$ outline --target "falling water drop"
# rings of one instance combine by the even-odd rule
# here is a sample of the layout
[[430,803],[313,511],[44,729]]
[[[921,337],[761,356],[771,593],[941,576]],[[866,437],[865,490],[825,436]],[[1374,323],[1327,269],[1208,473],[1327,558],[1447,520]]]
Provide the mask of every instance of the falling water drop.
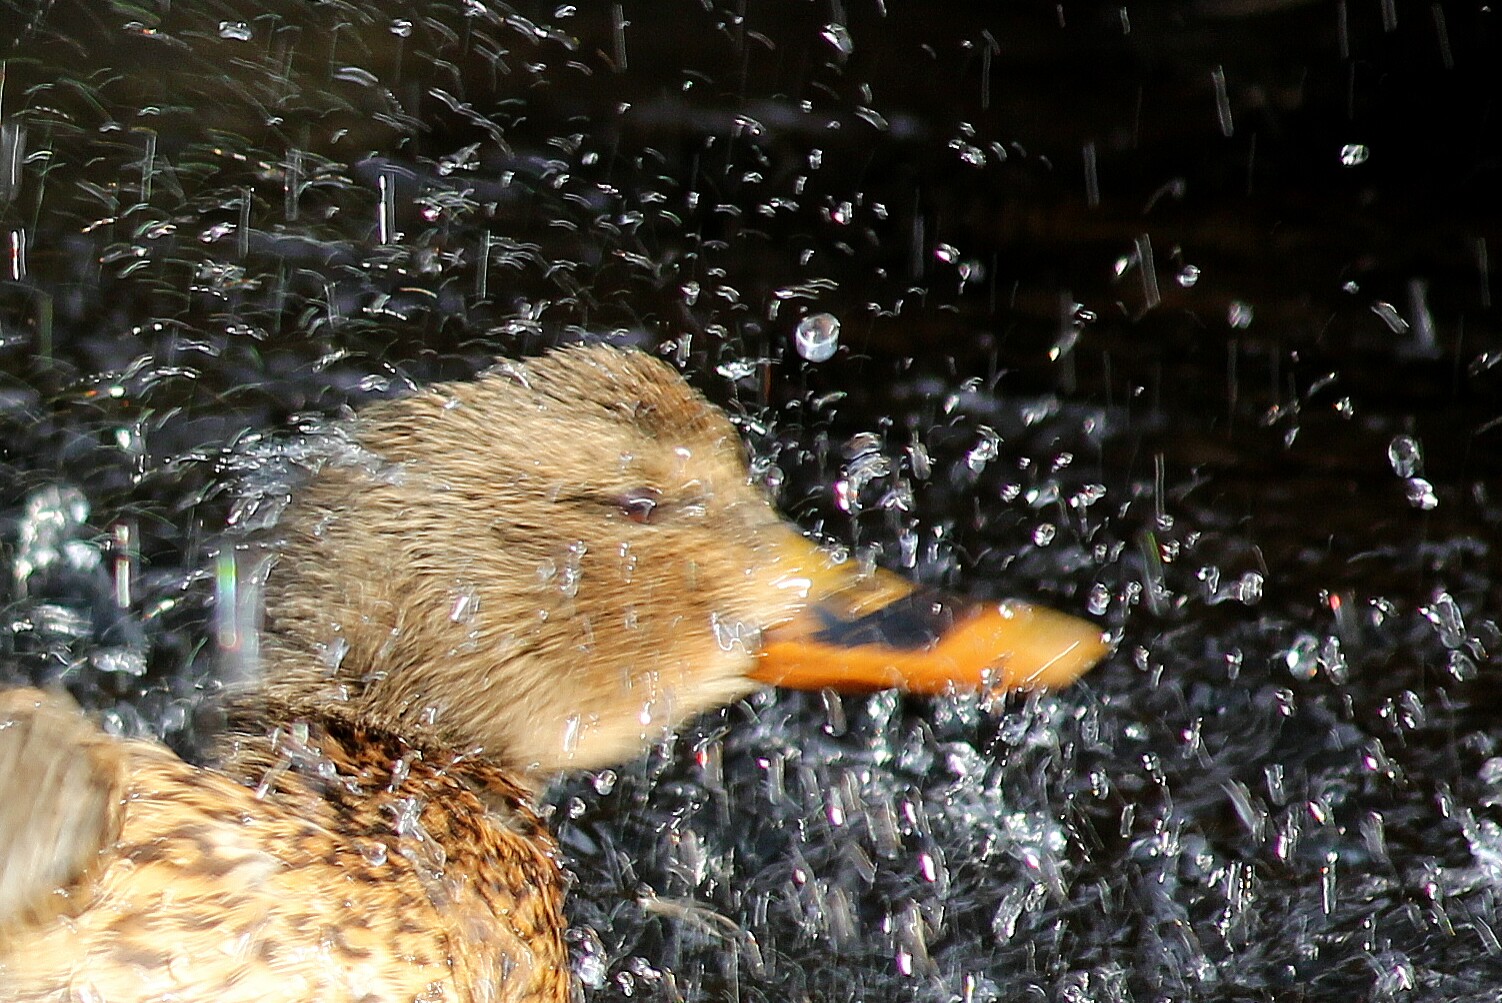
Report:
[[1312,680],[1316,674],[1318,669],[1318,655],[1319,645],[1317,639],[1306,633],[1300,633],[1282,656],[1290,675],[1301,680]]
[[1464,643],[1466,632],[1463,613],[1452,595],[1447,592],[1440,592],[1431,604],[1422,609],[1423,614],[1436,626],[1442,644],[1448,649],[1457,649]]
[[20,191],[22,168],[25,158],[25,127],[21,123],[12,121],[0,123],[0,204],[11,202],[16,198]]
[[1410,326],[1393,305],[1385,301],[1377,301],[1371,305],[1372,312],[1377,315],[1394,334],[1408,334]]
[[1398,435],[1391,440],[1388,449],[1388,458],[1394,473],[1399,477],[1410,478],[1422,472],[1423,468],[1422,447],[1416,439],[1407,435]]
[[1370,154],[1369,148],[1363,144],[1346,144],[1341,147],[1339,154],[1340,163],[1344,166],[1351,167],[1365,163],[1368,159]]
[[1111,595],[1109,589],[1102,583],[1096,583],[1090,590],[1087,600],[1087,607],[1090,613],[1097,616],[1102,615],[1109,609]]
[[9,276],[14,281],[24,281],[27,277],[26,246],[26,235],[24,230],[18,228],[10,230],[7,258]]
[[1437,507],[1438,500],[1432,483],[1423,477],[1413,477],[1406,480],[1405,485],[1405,495],[1410,505],[1415,508],[1424,511],[1430,511]]
[[1216,108],[1221,134],[1228,138],[1234,135],[1234,124],[1231,105],[1224,71],[1222,66],[1216,66],[1212,71],[1212,83],[1215,95]]
[[819,35],[828,43],[843,57],[849,57],[853,52],[853,40],[846,26],[836,23],[829,23],[824,26]]
[[388,244],[398,239],[395,232],[395,191],[394,178],[390,172],[384,171],[378,177],[379,202],[378,206],[377,233],[379,243]]
[[820,363],[827,361],[834,356],[839,346],[840,321],[830,313],[821,313],[810,314],[800,321],[795,331],[795,346],[799,355],[809,362]]

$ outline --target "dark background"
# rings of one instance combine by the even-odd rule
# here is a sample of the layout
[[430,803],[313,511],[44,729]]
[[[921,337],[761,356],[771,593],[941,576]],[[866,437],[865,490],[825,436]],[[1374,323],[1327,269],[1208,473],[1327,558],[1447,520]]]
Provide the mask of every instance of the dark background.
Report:
[[[591,334],[661,350],[739,418],[783,507],[807,528],[972,595],[1018,594],[1095,616],[1122,641],[1109,663],[1067,694],[1007,702],[761,696],[700,722],[642,762],[558,785],[551,798],[575,885],[572,938],[589,998],[826,1000],[1495,999],[1502,986],[1499,669],[1502,365],[1493,259],[1500,257],[1497,14],[1483,3],[1229,1],[1148,4],[648,3],[598,4],[0,3],[0,579],[7,672],[16,680],[63,682],[119,732],[156,734],[191,755],[198,707],[217,690],[214,559],[247,443],[315,414]],[[816,365],[794,351],[793,329],[812,312],[839,318],[840,353]],[[854,482],[856,504],[836,505],[836,481]]]

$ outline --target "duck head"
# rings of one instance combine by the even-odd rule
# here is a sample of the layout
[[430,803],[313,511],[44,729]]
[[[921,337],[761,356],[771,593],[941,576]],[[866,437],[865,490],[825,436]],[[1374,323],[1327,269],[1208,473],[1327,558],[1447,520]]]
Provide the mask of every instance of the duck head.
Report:
[[805,539],[779,517],[749,475],[740,438],[730,422],[664,363],[641,353],[591,345],[501,366],[474,381],[440,386],[363,409],[348,430],[348,448],[325,463],[293,500],[281,521],[281,542],[265,582],[261,698],[274,720],[336,718],[486,756],[523,772],[593,767],[626,759],[684,719],[768,684],[867,690],[895,685],[932,693],[951,686],[1004,688],[1062,685],[1089,668],[1106,650],[1097,627],[1018,602],[972,607],[923,591],[886,572],[861,573]]

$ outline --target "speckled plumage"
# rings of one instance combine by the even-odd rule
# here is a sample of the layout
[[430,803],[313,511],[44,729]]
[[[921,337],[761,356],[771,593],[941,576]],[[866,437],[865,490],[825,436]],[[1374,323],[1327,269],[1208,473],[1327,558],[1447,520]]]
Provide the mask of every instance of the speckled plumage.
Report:
[[[417,750],[386,734],[314,727],[302,737],[286,731],[243,748],[235,766],[241,778],[189,766],[156,744],[99,739],[115,756],[122,810],[100,866],[58,919],[11,929],[0,964],[0,998],[26,1001],[182,999],[235,1001],[302,1000],[549,1001],[568,998],[561,904],[563,884],[550,836],[528,803],[528,793],[485,761]],[[2,715],[13,722],[72,713],[34,690],[8,693]]]

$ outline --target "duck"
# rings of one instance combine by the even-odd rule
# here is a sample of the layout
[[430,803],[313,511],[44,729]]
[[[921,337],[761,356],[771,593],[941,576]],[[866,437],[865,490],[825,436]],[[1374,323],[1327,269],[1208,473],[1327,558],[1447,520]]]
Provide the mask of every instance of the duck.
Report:
[[537,800],[543,784],[562,771],[599,769],[635,757],[694,715],[742,699],[760,687],[996,691],[1065,686],[1105,656],[1108,641],[1090,622],[1023,602],[964,602],[838,556],[783,520],[751,475],[735,425],[663,360],[636,350],[593,343],[499,364],[477,377],[370,404],[349,418],[281,512],[262,575],[256,670],[225,697],[224,730],[203,764],[190,764],[156,742],[108,736],[63,694],[29,688],[0,692],[0,999],[24,1001],[487,1001],[563,1003],[573,991],[564,934],[565,873]]

